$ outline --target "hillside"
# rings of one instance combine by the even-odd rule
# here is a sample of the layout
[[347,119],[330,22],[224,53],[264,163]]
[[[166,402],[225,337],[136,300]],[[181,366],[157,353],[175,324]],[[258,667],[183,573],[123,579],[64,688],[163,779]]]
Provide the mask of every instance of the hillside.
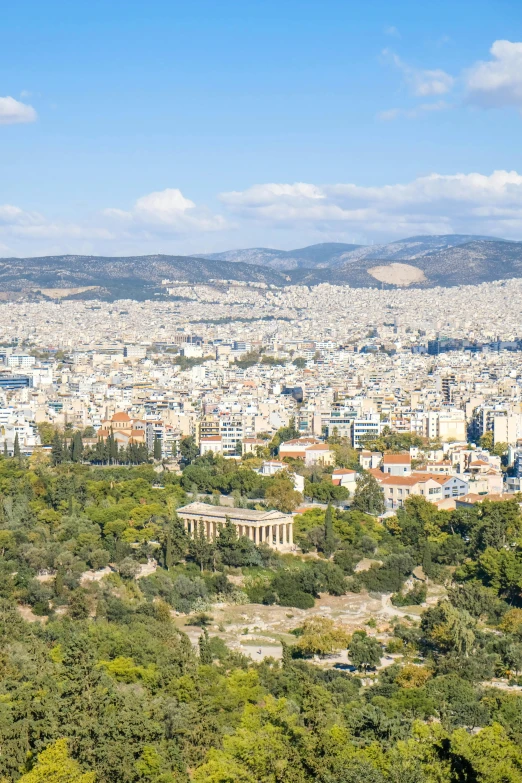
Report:
[[363,259],[378,261],[401,261],[415,259],[467,244],[474,241],[489,241],[500,242],[504,240],[486,236],[452,234],[448,235],[427,235],[410,237],[382,245],[362,246],[351,251],[345,252],[337,256],[335,265],[339,266],[349,261],[355,261]]
[[321,243],[294,250],[286,251],[268,248],[254,248],[226,251],[219,253],[201,255],[202,258],[227,262],[253,264],[279,270],[287,270],[305,268],[320,268],[332,266],[338,263],[343,255],[357,250],[362,247],[360,245],[339,243]]
[[[475,239],[465,243],[444,248],[435,252],[415,255],[415,248],[400,248],[395,254],[390,252],[388,244],[383,252],[362,257],[351,257],[336,267],[326,270],[296,270],[291,272],[290,276],[294,284],[316,285],[326,281],[335,284],[347,284],[353,287],[396,286],[394,285],[419,287],[450,286],[479,283],[522,277],[522,243],[485,239]],[[386,275],[385,267],[389,268]]]
[[[0,300],[20,296],[60,296],[109,299],[122,298],[147,299],[165,294],[164,280],[200,283],[223,279],[247,282],[261,282],[278,286],[293,284],[316,285],[322,283],[347,284],[353,287],[427,287],[472,284],[522,277],[522,243],[475,237],[468,241],[467,237],[453,236],[415,237],[379,247],[360,247],[347,251],[338,249],[351,246],[333,244],[312,246],[296,251],[275,251],[259,249],[259,253],[280,254],[271,267],[253,263],[254,255],[248,262],[227,260],[221,256],[231,257],[230,253],[216,254],[216,258],[160,255],[121,257],[84,256],[77,255],[0,259]],[[275,263],[281,264],[284,260],[294,268],[282,269],[274,268]]]
[[110,257],[69,255],[31,258],[10,258],[0,259],[0,292],[35,294],[43,289],[55,289],[94,288],[98,289],[76,294],[109,298],[123,298],[146,299],[164,292],[161,282],[165,279],[198,283],[205,283],[212,279],[222,279],[286,285],[289,277],[274,270],[241,263],[234,263],[182,256],[153,255],[149,256]]

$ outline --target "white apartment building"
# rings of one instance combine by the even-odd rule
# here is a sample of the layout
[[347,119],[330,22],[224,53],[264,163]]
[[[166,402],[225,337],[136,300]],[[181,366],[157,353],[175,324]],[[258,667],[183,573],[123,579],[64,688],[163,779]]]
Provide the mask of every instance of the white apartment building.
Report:
[[7,366],[11,368],[27,368],[35,366],[36,360],[34,356],[22,354],[12,354],[7,357]]
[[368,434],[377,437],[381,434],[382,429],[382,425],[379,414],[367,414],[366,418],[362,418],[354,419],[353,426],[353,446],[356,448],[361,448],[361,438]]

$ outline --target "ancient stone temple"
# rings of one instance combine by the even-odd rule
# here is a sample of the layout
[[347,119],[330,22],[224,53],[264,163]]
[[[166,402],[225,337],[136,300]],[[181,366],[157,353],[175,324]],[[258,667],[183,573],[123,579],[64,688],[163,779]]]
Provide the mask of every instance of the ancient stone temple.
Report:
[[178,509],[177,514],[183,521],[187,534],[191,536],[202,528],[207,538],[214,541],[219,535],[219,530],[225,526],[227,519],[235,526],[238,536],[245,536],[257,544],[265,544],[275,549],[289,551],[294,549],[293,538],[293,517],[275,510],[264,511],[208,505],[203,503],[194,502]]

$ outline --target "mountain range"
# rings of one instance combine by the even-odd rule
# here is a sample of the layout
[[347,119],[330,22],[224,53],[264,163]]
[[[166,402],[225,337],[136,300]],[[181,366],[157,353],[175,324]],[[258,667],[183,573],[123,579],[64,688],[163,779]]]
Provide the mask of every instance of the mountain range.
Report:
[[209,254],[197,254],[198,257],[221,261],[246,263],[281,270],[289,270],[307,268],[327,268],[341,266],[348,261],[366,258],[377,260],[396,260],[411,259],[430,254],[477,240],[489,240],[493,238],[473,235],[436,235],[434,236],[417,236],[387,244],[366,246],[354,244],[332,243],[322,243],[294,250],[284,251],[268,248],[253,248]]
[[354,287],[430,287],[480,283],[522,277],[522,243],[475,235],[434,235],[412,237],[383,245],[362,246],[338,243],[322,243],[291,251],[257,248],[191,256],[172,256],[162,255],[114,257],[70,255],[29,258],[0,258],[0,299],[27,298],[102,298],[106,299],[131,298],[142,300],[165,295],[164,280],[217,285],[223,280],[264,283],[279,286],[298,284],[313,286],[323,282]]
[[198,256],[210,260],[245,263],[280,270],[288,270],[306,268],[320,268],[332,266],[341,261],[344,255],[361,248],[361,245],[337,243],[322,243],[294,250],[285,251],[268,248],[255,248],[226,251],[220,253],[206,254]]

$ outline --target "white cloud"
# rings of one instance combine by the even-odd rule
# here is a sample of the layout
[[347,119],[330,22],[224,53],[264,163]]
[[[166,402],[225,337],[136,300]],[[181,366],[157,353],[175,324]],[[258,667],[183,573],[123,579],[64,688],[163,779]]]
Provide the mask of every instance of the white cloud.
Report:
[[396,67],[401,71],[404,77],[405,81],[413,95],[417,97],[423,97],[443,95],[451,91],[454,85],[455,81],[454,77],[441,69],[424,70],[415,68],[407,64],[396,54],[392,50],[385,49],[382,54],[391,60]]
[[390,121],[402,117],[413,119],[427,113],[442,111],[449,109],[452,105],[447,102],[442,100],[434,103],[423,103],[412,109],[393,108],[388,110],[382,111],[377,114],[377,118],[383,121]]
[[146,229],[153,230],[163,233],[182,234],[194,231],[214,231],[223,229],[225,225],[225,219],[218,215],[214,215],[202,208],[198,208],[194,202],[184,196],[179,189],[168,188],[162,191],[154,192],[138,198],[131,210],[127,211],[113,208],[106,209],[103,214],[109,218],[124,221],[129,231]]
[[19,207],[10,204],[0,205],[0,248],[3,254],[9,246],[11,254],[31,255],[88,252],[119,253],[119,248],[126,247],[124,254],[135,253],[137,247],[144,248],[145,252],[158,252],[158,248],[164,248],[164,242],[178,242],[182,236],[185,241],[199,241],[205,233],[219,231],[230,226],[224,218],[198,206],[176,189],[167,189],[148,194],[137,199],[130,211],[117,208],[103,210],[96,218],[69,222],[51,219],[39,213],[26,211]]
[[70,223],[62,223],[58,221],[50,221],[38,212],[29,212],[10,204],[0,205],[0,236],[10,241],[17,239],[39,240],[46,239],[109,239],[113,237],[111,233],[107,228]]
[[442,95],[448,93],[452,88],[454,84],[454,78],[443,70],[439,69],[433,70],[426,70],[414,73],[412,80],[415,95],[421,97],[436,95]]
[[493,107],[516,106],[522,109],[522,43],[503,40],[496,40],[490,50],[492,56],[491,60],[476,63],[465,75],[465,80],[468,93],[468,101],[486,107]]
[[0,205],[0,255],[40,255],[70,253],[125,255],[157,253],[195,253],[242,246],[262,245],[289,247],[324,241],[380,242],[421,234],[472,233],[522,239],[522,174],[515,171],[496,171],[487,175],[478,173],[430,174],[406,182],[367,187],[356,183],[267,183],[220,194],[222,216],[202,209],[176,189],[157,191],[138,198],[130,210],[110,209],[94,218],[70,223],[11,205]]
[[401,38],[401,35],[399,31],[396,27],[392,25],[385,28],[384,33],[390,37]]
[[8,204],[0,205],[0,225],[17,226],[37,225],[39,223],[44,221],[44,218],[38,213],[27,212],[16,206]]
[[28,104],[23,103],[9,96],[5,97],[0,97],[0,125],[4,125],[35,122],[37,118],[36,110]]
[[476,173],[448,175],[433,174],[418,178],[409,183],[374,187],[365,187],[353,184],[313,185],[304,183],[256,185],[244,191],[221,194],[221,199],[228,208],[244,220],[261,222],[265,225],[299,229],[311,228],[329,235],[346,233],[375,238],[395,236],[399,237],[414,233],[469,233],[492,234],[516,238],[522,238],[522,176],[516,172],[497,171],[488,176]]
[[244,191],[234,191],[221,194],[220,198],[223,202],[232,206],[237,205],[255,208],[274,203],[276,200],[285,201],[289,201],[305,203],[326,198],[321,189],[317,186],[305,183],[284,184],[270,183],[263,185],[255,185]]

